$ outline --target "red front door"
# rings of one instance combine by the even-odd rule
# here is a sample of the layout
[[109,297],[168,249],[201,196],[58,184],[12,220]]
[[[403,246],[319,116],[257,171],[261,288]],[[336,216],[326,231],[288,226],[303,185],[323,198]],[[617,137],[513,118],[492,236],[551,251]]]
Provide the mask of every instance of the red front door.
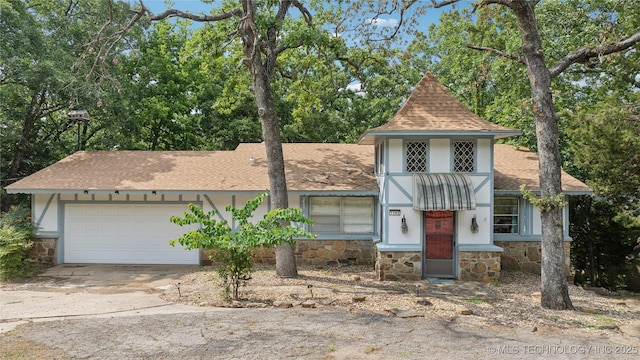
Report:
[[425,226],[426,232],[424,244],[424,276],[455,277],[455,252],[454,211],[427,211],[425,214]]

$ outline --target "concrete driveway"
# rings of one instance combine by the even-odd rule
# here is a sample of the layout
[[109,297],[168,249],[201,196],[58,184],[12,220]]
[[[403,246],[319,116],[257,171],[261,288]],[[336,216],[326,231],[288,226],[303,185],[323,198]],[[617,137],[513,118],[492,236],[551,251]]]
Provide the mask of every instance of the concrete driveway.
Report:
[[54,320],[68,317],[123,314],[130,312],[162,313],[167,310],[161,308],[170,306],[184,308],[189,308],[183,305],[169,303],[161,299],[157,292],[167,287],[175,286],[182,274],[196,270],[197,266],[189,265],[76,265],[66,264],[50,268],[27,282],[3,284],[0,290],[0,333],[6,332],[25,322]]

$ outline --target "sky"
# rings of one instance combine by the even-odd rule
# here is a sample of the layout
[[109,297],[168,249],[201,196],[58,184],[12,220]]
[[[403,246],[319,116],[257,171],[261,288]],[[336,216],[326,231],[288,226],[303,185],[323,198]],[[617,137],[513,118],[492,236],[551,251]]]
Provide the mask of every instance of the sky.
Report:
[[[212,4],[206,4],[199,0],[173,0],[171,8],[196,13],[207,13],[217,5]],[[416,29],[426,33],[430,24],[437,23],[441,12],[451,9],[451,5],[442,9],[429,9],[425,15],[421,17],[420,26]],[[143,0],[146,6],[150,8],[156,14],[168,9],[166,0]],[[377,23],[381,26],[397,24],[398,15],[392,16],[380,17]],[[468,0],[462,0],[462,6],[468,6],[470,1]],[[129,0],[130,2],[134,3],[138,0]],[[198,27],[198,24],[194,24],[194,27]]]

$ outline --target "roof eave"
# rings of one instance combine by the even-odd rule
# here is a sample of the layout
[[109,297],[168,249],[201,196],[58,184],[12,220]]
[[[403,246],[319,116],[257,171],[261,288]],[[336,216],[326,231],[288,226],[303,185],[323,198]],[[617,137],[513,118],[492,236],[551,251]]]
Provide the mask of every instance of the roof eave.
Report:
[[[84,189],[15,189],[7,192],[11,194],[73,194],[96,195],[114,195],[116,191],[121,195],[168,195],[191,194],[216,193],[221,194],[255,193],[262,192],[268,192],[268,190],[248,189],[240,190],[215,190],[207,189],[197,190],[189,189],[182,190],[178,189],[170,190],[136,190],[118,189],[120,190],[110,189],[109,190],[103,189],[98,190]],[[315,190],[288,190],[289,195],[338,194],[369,195],[373,196],[378,195],[378,188],[372,188],[370,189],[351,190],[337,189]]]
[[[561,190],[566,195],[572,196],[585,195],[592,195],[594,191],[590,190]],[[514,189],[510,190],[506,189],[494,189],[494,193],[497,195],[522,195],[522,192],[518,189]],[[536,195],[540,193],[540,189],[529,189]]]
[[440,137],[445,136],[468,136],[487,137],[491,136],[495,139],[501,139],[521,135],[523,131],[517,130],[480,130],[468,131],[464,130],[460,131],[455,130],[443,131],[414,131],[416,130],[408,131],[396,131],[369,131],[361,136],[358,142],[359,145],[373,145],[376,137],[389,136],[403,136],[407,137],[416,136],[436,136]]

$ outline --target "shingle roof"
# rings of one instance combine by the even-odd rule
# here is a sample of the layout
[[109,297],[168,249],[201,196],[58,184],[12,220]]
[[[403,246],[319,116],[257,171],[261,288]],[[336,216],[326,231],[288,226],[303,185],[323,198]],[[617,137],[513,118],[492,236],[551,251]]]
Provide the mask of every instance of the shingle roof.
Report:
[[[54,164],[6,187],[9,192],[65,192],[130,190],[129,191],[260,191],[269,189],[266,156],[264,144],[240,144],[235,151],[81,151],[69,156]],[[376,192],[378,188],[373,170],[374,156],[374,146],[361,146],[353,144],[298,144],[283,144],[288,190],[293,191],[367,191]],[[525,149],[516,150],[510,145],[496,144],[494,153],[495,165],[494,190],[517,191],[522,183],[532,190],[539,190],[537,155]],[[563,172],[562,176],[563,190],[571,192],[591,192],[585,184]]]
[[[82,151],[71,155],[52,165],[8,186],[6,190],[30,192],[34,190],[91,190],[198,191],[230,191],[253,190],[260,191],[269,189],[265,144],[242,144],[234,151]],[[292,191],[341,191],[378,190],[373,168],[374,158],[373,147],[365,147],[352,144],[283,144],[288,189]]]
[[[520,186],[524,184],[528,190],[539,190],[540,188],[538,165],[538,155],[523,147],[516,149],[511,145],[504,144],[494,144],[494,189],[498,191],[518,191]],[[591,189],[581,181],[562,171],[561,177],[562,185],[563,192],[588,193],[592,193]]]
[[439,82],[431,72],[427,72],[392,119],[385,124],[368,130],[361,136],[359,144],[373,144],[376,135],[389,135],[394,133],[424,135],[443,133],[458,133],[462,135],[469,134],[477,135],[477,132],[482,132],[497,138],[507,137],[520,134],[519,130],[498,125],[482,119],[468,109],[444,86]]

